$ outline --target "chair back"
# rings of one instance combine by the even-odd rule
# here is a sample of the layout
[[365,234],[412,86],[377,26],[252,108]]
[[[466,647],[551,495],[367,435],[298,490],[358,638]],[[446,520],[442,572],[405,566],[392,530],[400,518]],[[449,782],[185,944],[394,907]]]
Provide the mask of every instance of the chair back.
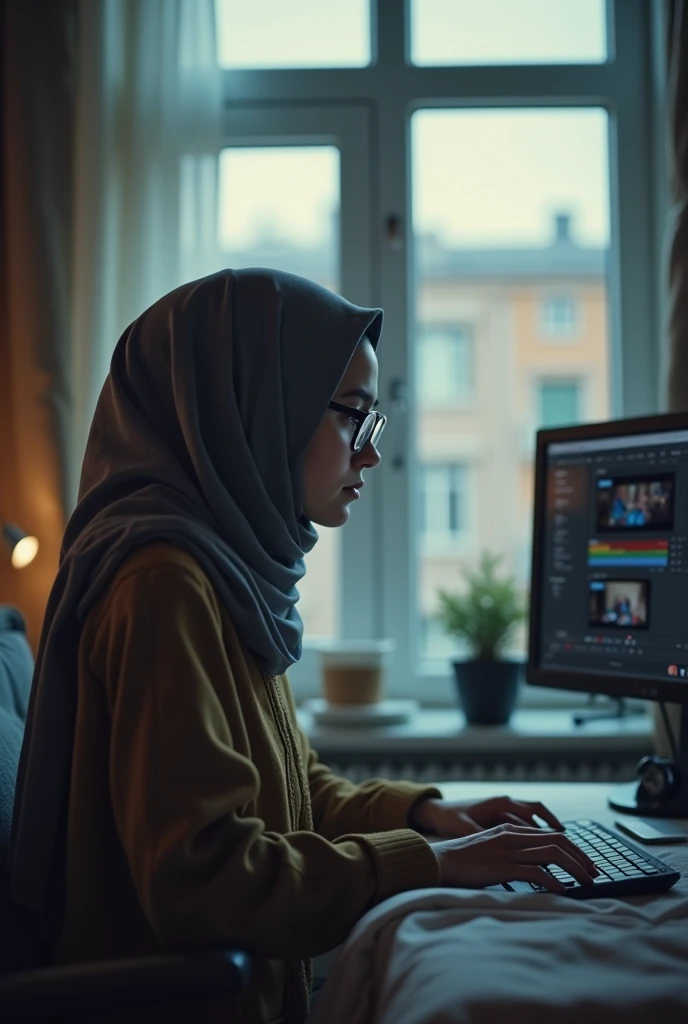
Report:
[[31,913],[11,902],[9,895],[9,876],[6,865],[12,822],[17,773],[29,700],[33,671],[33,657],[26,635],[24,620],[20,612],[12,606],[0,605],[0,975],[41,966],[44,961],[36,921]]

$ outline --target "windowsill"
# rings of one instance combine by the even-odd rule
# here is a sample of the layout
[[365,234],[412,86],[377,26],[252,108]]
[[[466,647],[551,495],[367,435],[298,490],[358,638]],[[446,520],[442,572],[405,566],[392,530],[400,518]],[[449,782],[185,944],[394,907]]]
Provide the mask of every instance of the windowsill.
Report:
[[298,708],[298,719],[313,746],[321,753],[333,754],[344,751],[372,751],[379,753],[430,751],[436,754],[459,751],[463,754],[473,751],[500,753],[523,751],[555,750],[561,752],[575,750],[581,754],[603,751],[610,753],[651,753],[653,749],[652,719],[647,713],[626,718],[592,721],[580,726],[573,726],[572,712],[554,709],[517,709],[507,726],[467,726],[462,712],[450,709],[422,709],[409,724],[377,728],[334,728],[315,725],[310,712]]

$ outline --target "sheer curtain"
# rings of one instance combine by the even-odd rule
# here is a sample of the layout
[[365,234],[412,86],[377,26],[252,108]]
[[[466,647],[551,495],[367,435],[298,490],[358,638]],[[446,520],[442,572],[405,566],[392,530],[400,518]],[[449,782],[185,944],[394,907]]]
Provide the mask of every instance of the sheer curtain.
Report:
[[214,2],[207,0],[0,0],[0,417],[0,517],[17,523],[41,540],[38,557],[19,573],[0,549],[0,601],[16,604],[27,617],[32,643],[37,642],[47,596],[55,574],[65,520],[74,505],[84,444],[92,412],[118,336],[142,309],[177,284],[216,269],[215,224],[221,109],[220,72],[216,64]]
[[75,208],[73,250],[73,345],[72,349],[73,415],[68,467],[69,495],[72,504],[76,496],[80,466],[88,428],[116,340],[127,325],[152,302],[181,282],[216,270],[216,220],[219,154],[221,143],[221,74],[216,61],[214,0],[79,0],[75,141]]

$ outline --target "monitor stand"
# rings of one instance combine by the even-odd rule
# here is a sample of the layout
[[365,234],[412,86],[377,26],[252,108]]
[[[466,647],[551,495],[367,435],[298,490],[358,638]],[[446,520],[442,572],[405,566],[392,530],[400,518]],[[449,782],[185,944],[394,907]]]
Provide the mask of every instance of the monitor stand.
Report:
[[[608,697],[612,702],[612,708],[590,709],[586,708],[580,712],[574,713],[572,718],[574,726],[580,726],[591,721],[626,718],[635,715],[645,715],[647,709],[643,706],[633,707],[628,705],[623,697]],[[588,696],[588,704],[594,704],[599,695],[591,692]]]
[[667,759],[671,771],[677,781],[677,790],[673,795],[662,801],[660,797],[644,790],[638,781],[624,784],[616,788],[608,798],[608,803],[611,808],[622,813],[640,815],[647,817],[676,818],[688,818],[688,703],[681,708],[681,721],[678,748],[678,755],[676,759]]

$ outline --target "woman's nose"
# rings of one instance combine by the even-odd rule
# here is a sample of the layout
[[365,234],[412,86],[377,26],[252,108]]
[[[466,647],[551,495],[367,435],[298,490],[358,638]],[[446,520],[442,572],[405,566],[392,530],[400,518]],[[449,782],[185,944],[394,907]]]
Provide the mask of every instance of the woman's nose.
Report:
[[381,463],[381,456],[379,452],[372,442],[368,441],[359,454],[360,462],[357,463],[361,469],[366,468],[373,468]]

